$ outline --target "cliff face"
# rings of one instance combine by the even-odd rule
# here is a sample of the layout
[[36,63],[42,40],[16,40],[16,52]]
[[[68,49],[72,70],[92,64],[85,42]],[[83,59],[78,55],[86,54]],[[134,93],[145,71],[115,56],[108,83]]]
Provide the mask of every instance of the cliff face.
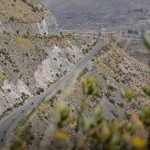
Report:
[[87,48],[87,44],[92,45],[94,41],[94,37],[65,34],[60,34],[58,30],[58,26],[56,20],[51,14],[51,12],[47,11],[44,7],[35,0],[5,0],[0,1],[0,5],[3,15],[0,15],[0,114],[4,113],[2,112],[8,113],[10,110],[20,106],[28,100],[35,95],[40,94],[44,90],[51,86],[55,82],[68,72],[84,55],[82,49]]

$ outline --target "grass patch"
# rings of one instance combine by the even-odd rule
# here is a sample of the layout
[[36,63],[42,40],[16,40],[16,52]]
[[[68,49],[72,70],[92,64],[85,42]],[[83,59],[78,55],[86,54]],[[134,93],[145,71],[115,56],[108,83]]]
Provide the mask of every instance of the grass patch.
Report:
[[0,20],[4,21],[8,21],[15,22],[13,21],[22,22],[30,22],[34,23],[35,22],[39,22],[41,21],[43,16],[43,12],[41,8],[41,11],[34,11],[39,9],[37,9],[40,4],[33,0],[30,3],[30,5],[25,3],[23,0],[15,0],[17,1],[11,0],[0,0],[0,9],[2,13],[0,13]]

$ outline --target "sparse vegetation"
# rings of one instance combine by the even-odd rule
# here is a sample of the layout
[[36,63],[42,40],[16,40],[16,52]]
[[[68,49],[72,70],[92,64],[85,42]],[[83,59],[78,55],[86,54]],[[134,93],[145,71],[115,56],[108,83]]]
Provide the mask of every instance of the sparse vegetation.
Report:
[[[77,118],[75,122],[73,120],[73,116],[70,115],[70,111],[68,106],[64,104],[64,105],[61,104],[57,109],[56,129],[54,132],[53,137],[55,140],[56,144],[64,142],[68,144],[73,137],[73,147],[69,149],[98,149],[103,150],[105,149],[110,150],[114,149],[123,150],[121,149],[130,150],[138,150],[140,149],[145,150],[149,149],[148,143],[150,142],[143,138],[143,137],[136,134],[137,133],[141,130],[143,126],[148,127],[146,126],[150,126],[150,108],[146,108],[138,115],[133,112],[132,112],[130,117],[131,117],[134,123],[133,125],[130,121],[129,121],[121,120],[123,121],[115,120],[111,123],[105,120],[102,116],[102,111],[99,105],[94,110],[93,114],[92,115],[89,119],[89,124],[86,120],[84,116],[84,111],[86,98],[88,95],[92,95],[97,93],[97,89],[96,80],[91,78],[88,78],[83,81],[83,91],[86,97],[82,100],[79,110],[75,113],[77,114]],[[73,134],[63,129],[67,127],[65,126],[70,126],[70,124],[75,124],[72,130],[76,131],[74,136]],[[124,98],[128,100],[129,101],[131,101],[130,93],[128,91],[124,93]],[[62,143],[60,148],[64,148]],[[126,114],[126,117],[130,120],[130,119]],[[113,111],[112,114],[116,115]],[[80,137],[78,136],[80,133]],[[144,129],[147,130],[147,128]]]
[[15,20],[15,19],[12,15],[10,18],[10,21],[14,22]]
[[11,89],[7,89],[7,92],[10,93],[11,91]]
[[[43,14],[43,7],[44,6],[40,5],[34,1],[22,0],[10,0],[12,1],[8,0],[1,0],[0,2],[0,6],[4,6],[2,7],[1,8],[1,12],[5,11],[6,13],[3,14],[2,12],[0,15],[0,19],[4,21],[9,21],[9,20],[13,22],[17,21],[22,22],[34,22],[32,23],[36,22],[40,22],[42,20]],[[27,14],[25,13],[28,12]],[[8,12],[10,13],[7,13]]]
[[62,90],[61,89],[57,91],[56,94],[61,94],[62,92]]
[[[88,121],[84,114],[86,110],[86,105],[89,97],[96,101],[94,96],[98,94],[100,88],[99,87],[95,78],[89,77],[84,79],[82,83],[83,87],[83,91],[84,95],[80,105],[75,113],[77,115],[73,115],[70,112],[70,107],[66,104],[61,104],[57,107],[56,112],[56,127],[53,132],[52,137],[53,145],[55,145],[57,149],[62,149],[68,147],[73,150],[81,149],[84,150],[90,149],[111,150],[116,149],[120,150],[124,149],[125,150],[148,150],[150,141],[149,140],[150,112],[150,108],[145,108],[136,114],[131,107],[129,110],[126,104],[132,104],[133,99],[135,95],[132,91],[128,89],[122,90],[121,94],[125,104],[121,103],[116,103],[121,107],[124,114],[125,114],[126,120],[118,120],[116,119],[111,122],[107,121],[103,116],[101,107],[97,100],[96,105],[97,107],[95,108],[90,116],[88,116]],[[114,89],[113,87],[108,84],[107,90],[111,93],[107,95],[110,96]],[[144,128],[147,134],[148,139],[140,134]],[[115,111],[111,111],[113,115],[117,118],[119,118],[119,116]],[[143,90],[149,97],[149,88],[147,88]],[[113,98],[108,100],[114,105],[115,101]],[[50,101],[54,101],[53,97]]]
[[4,111],[3,112],[0,116],[0,120],[10,113],[13,109],[12,107],[9,107]]
[[36,92],[38,95],[39,95],[44,92],[44,88],[39,87]]
[[56,74],[56,77],[59,78],[60,78],[60,76],[57,72]]

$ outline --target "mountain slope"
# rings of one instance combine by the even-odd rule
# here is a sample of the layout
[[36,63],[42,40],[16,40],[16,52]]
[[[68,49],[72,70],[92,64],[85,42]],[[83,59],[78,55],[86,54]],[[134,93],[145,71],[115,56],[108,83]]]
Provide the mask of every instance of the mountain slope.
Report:
[[[149,106],[149,97],[145,96],[142,89],[146,86],[150,78],[149,74],[149,70],[148,66],[141,63],[134,59],[128,55],[121,49],[111,42],[99,51],[96,57],[88,64],[86,69],[81,73],[77,82],[74,80],[69,83],[64,89],[57,92],[54,96],[49,98],[39,106],[38,110],[34,111],[34,112],[24,126],[20,124],[20,130],[25,129],[24,131],[29,133],[30,136],[35,137],[31,140],[28,135],[28,137],[24,137],[24,132],[21,133],[16,130],[16,134],[18,134],[27,141],[29,150],[34,148],[47,150],[48,149],[55,149],[57,145],[50,140],[52,131],[55,127],[55,113],[54,115],[55,106],[63,102],[67,103],[71,108],[71,114],[76,117],[76,111],[81,101],[83,96],[82,89],[82,79],[88,76],[94,76],[98,80],[98,84],[100,87],[99,95],[94,98],[90,98],[86,100],[87,108],[85,114],[85,116],[88,120],[88,116],[93,112],[93,109],[97,104],[98,101],[100,103],[104,112],[104,117],[108,120],[112,120],[117,118],[121,118],[130,119],[130,113],[128,110],[131,109],[137,111],[146,106]],[[128,109],[125,114],[123,111],[123,107],[125,103],[121,96],[121,89],[129,89],[133,91],[136,95],[131,104],[127,106]],[[68,129],[73,135],[72,132]]]
[[0,58],[1,78],[0,77],[1,85],[0,95],[1,99],[1,112],[5,110],[9,107],[15,107],[16,103],[21,104],[34,95],[38,94],[38,88],[43,88],[45,89],[64,75],[73,67],[76,62],[84,56],[82,48],[85,48],[87,43],[92,46],[94,39],[91,37],[86,37],[70,35],[69,37],[53,36],[46,38],[42,37],[26,38],[18,35],[14,35],[0,34],[1,44],[0,52],[1,52]]
[[[39,3],[35,0],[17,0],[5,1],[1,0],[0,3],[0,7],[2,8],[2,12],[8,12],[0,17],[0,113],[2,118],[5,115],[18,107],[19,107],[36,95],[39,94],[49,87],[63,76],[84,56],[84,51],[81,49],[87,49],[93,46],[93,44],[95,41],[94,36],[90,36],[86,35],[84,36],[68,34],[60,34],[58,28],[56,21],[48,10],[47,10]],[[32,7],[39,7],[43,9],[34,11]],[[9,19],[9,18],[11,14],[15,20]]]

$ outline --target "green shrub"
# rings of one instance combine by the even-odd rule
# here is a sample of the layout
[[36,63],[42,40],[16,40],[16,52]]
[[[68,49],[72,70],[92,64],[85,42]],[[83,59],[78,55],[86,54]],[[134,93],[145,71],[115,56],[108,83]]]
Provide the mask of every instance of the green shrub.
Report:
[[10,19],[10,21],[14,22],[15,20],[14,16],[12,16],[8,19]]
[[10,150],[25,150],[26,148],[26,143],[22,140],[19,138],[15,138],[17,139],[14,139],[12,146],[11,144]]
[[44,92],[44,88],[39,87],[36,92],[38,95],[39,95]]

